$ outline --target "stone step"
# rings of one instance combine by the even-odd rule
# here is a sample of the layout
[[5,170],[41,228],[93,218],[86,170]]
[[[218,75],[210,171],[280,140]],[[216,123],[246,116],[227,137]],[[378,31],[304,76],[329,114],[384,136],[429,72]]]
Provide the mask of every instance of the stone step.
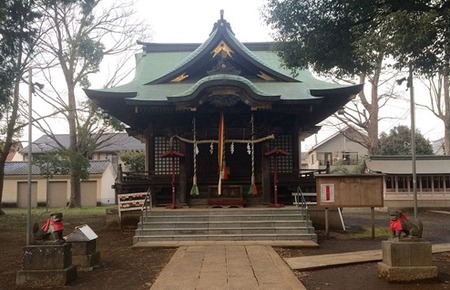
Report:
[[292,214],[272,215],[255,215],[257,214],[249,215],[244,214],[227,216],[219,215],[191,215],[183,216],[179,215],[175,216],[165,216],[153,214],[146,217],[144,215],[144,222],[169,221],[197,221],[201,222],[216,221],[221,221],[225,220],[232,221],[260,221],[283,220],[305,220],[309,218],[304,215],[297,214],[297,215]]
[[[268,228],[284,226],[297,227],[302,227],[311,226],[310,222],[306,220],[277,220],[263,221],[259,220],[243,221],[225,221],[209,221],[206,224],[210,228],[215,227],[257,227]],[[144,227],[144,229],[151,228],[151,229],[160,228],[192,228],[201,227],[205,226],[205,221],[177,221],[175,222],[170,220],[168,221],[150,221],[138,224],[140,228]]]
[[229,234],[279,234],[302,233],[309,233],[309,229],[305,227],[273,227],[269,228],[265,227],[240,227],[222,228],[202,227],[200,228],[160,228],[156,229],[146,228],[139,230],[139,235],[184,235],[193,235],[206,234],[210,235]]
[[317,243],[317,236],[314,234],[303,234],[297,233],[299,234],[203,234],[193,235],[189,234],[183,235],[173,235],[169,236],[163,235],[141,235],[133,237],[133,243],[135,244],[139,242],[154,241],[246,241],[269,240],[311,240]]
[[223,209],[224,208],[216,209],[199,209],[195,208],[193,209],[187,208],[175,209],[171,210],[163,209],[153,209],[148,211],[148,214],[156,215],[169,216],[175,216],[179,215],[183,216],[198,215],[203,215],[218,216],[223,215],[227,216],[238,215],[267,215],[290,214],[303,214],[303,211],[301,209],[294,207],[288,208],[280,208],[276,209],[266,208],[241,208],[237,209],[233,208]]
[[238,241],[279,240],[311,240],[317,242],[317,236],[308,215],[298,208],[285,209],[253,208],[241,209],[200,209],[152,210],[144,214],[138,225],[133,243],[145,241],[228,241]]

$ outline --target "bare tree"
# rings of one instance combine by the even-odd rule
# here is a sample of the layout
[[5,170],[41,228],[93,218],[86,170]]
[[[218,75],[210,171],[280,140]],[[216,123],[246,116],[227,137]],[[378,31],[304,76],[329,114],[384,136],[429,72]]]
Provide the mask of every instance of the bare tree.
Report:
[[438,72],[437,76],[425,78],[423,81],[424,84],[428,90],[430,100],[429,105],[421,104],[416,105],[427,108],[430,111],[438,118],[443,122],[444,126],[444,138],[443,147],[445,155],[450,155],[450,88],[449,75],[448,71],[446,72]]
[[[340,110],[324,123],[324,125],[332,127],[338,130],[348,139],[359,144],[367,149],[370,156],[379,153],[379,144],[378,140],[379,130],[379,122],[385,119],[392,118],[396,118],[395,116],[389,117],[381,117],[380,112],[390,100],[402,98],[395,80],[398,78],[398,72],[394,70],[390,70],[387,65],[381,65],[387,61],[379,58],[379,67],[371,75],[359,74],[358,83],[365,84],[365,90],[361,91],[356,98],[348,103],[345,107]],[[339,82],[355,83],[354,81],[340,78]],[[350,128],[355,130],[346,130]]]
[[38,15],[34,12],[35,6],[34,1],[8,1],[0,5],[0,127],[0,215],[4,213],[1,207],[3,192],[5,168],[5,164],[7,157],[10,152],[18,143],[17,139],[22,128],[26,125],[21,117],[19,110],[21,105],[20,90],[20,85],[30,63],[36,38],[36,32],[31,25]]
[[[81,107],[79,102],[84,96],[79,87],[89,87],[89,76],[99,71],[100,64],[105,56],[129,53],[136,44],[136,40],[145,38],[149,30],[147,26],[135,16],[132,1],[118,1],[84,0],[80,1],[72,0],[67,1],[53,0],[42,6],[43,19],[48,28],[48,32],[42,39],[42,52],[39,59],[45,76],[52,90],[52,94],[47,94],[44,101],[52,107],[56,115],[62,116],[67,122],[69,134],[69,145],[67,157],[70,162],[71,190],[69,207],[81,207],[80,188],[81,174],[83,170],[79,166],[81,158],[85,157],[88,144],[85,144],[86,136],[91,136],[90,132],[97,130],[97,134],[102,134],[98,127],[93,126],[93,117],[98,118],[98,110],[94,115],[85,114],[88,107]],[[38,125],[47,135],[52,136],[52,125],[48,122],[42,122]],[[61,70],[64,87],[59,86],[62,78],[55,74],[56,70]]]

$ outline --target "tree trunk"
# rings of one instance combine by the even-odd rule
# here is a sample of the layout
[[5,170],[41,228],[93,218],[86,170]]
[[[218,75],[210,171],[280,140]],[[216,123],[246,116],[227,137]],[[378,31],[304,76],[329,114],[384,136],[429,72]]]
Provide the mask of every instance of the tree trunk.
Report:
[[[17,114],[18,116],[19,96],[20,98],[19,91],[20,77],[16,77],[14,82],[13,95],[13,101],[11,109],[11,113],[10,118],[7,125],[7,130],[3,147],[0,153],[0,215],[5,214],[1,207],[2,202],[4,185],[5,169],[5,163],[8,155],[13,145],[13,141],[14,133],[16,128]],[[28,145],[31,146],[31,144]]]
[[450,155],[450,83],[449,78],[448,71],[447,69],[445,74],[444,72],[443,81],[443,89],[445,106],[444,127],[444,154],[446,155]]
[[370,155],[376,155],[379,150],[378,138],[379,124],[379,106],[378,101],[379,97],[378,90],[380,76],[381,72],[381,68],[382,58],[379,59],[378,65],[378,69],[375,70],[371,84],[371,103],[367,107],[369,114],[369,118],[367,126],[367,130],[369,142],[368,153]]
[[71,208],[77,207],[81,207],[81,190],[79,174],[76,160],[75,159],[77,155],[77,145],[76,106],[74,85],[67,77],[66,80],[68,83],[68,112],[69,134],[69,145],[70,167],[71,190],[69,206]]

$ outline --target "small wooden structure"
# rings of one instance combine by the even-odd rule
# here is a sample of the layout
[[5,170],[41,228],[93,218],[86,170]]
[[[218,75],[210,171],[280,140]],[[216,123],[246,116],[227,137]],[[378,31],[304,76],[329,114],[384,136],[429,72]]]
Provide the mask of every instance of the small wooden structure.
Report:
[[325,208],[325,221],[326,235],[328,236],[329,232],[328,227],[328,209],[331,208],[354,207],[371,207],[372,238],[375,236],[374,221],[374,207],[383,207],[383,174],[357,174],[347,175],[325,174],[316,176],[317,207]]
[[383,207],[383,175],[379,174],[355,174],[349,175],[324,174],[316,176],[317,192],[317,206],[325,208],[350,207]]

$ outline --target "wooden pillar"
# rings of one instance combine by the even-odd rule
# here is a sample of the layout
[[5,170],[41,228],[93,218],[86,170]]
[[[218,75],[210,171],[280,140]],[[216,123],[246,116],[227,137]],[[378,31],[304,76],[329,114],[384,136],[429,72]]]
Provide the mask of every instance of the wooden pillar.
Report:
[[263,142],[261,145],[261,153],[259,157],[261,161],[261,175],[262,173],[261,179],[262,187],[263,201],[266,203],[270,203],[271,189],[270,179],[271,175],[270,168],[270,158],[265,158],[264,155],[265,152],[269,151],[268,142]]
[[292,134],[293,149],[291,153],[292,155],[293,160],[293,164],[292,165],[295,172],[297,172],[299,168],[300,170],[301,158],[301,151],[299,137],[299,133],[298,122],[296,122],[296,124]]
[[[155,168],[154,147],[154,142],[153,126],[149,126],[145,133],[145,169],[150,177],[154,174]],[[152,185],[150,180],[150,187],[152,194],[152,201],[156,206],[156,200],[157,200],[156,196],[155,187],[153,186]]]
[[155,168],[154,151],[154,136],[153,127],[149,126],[145,134],[145,141],[146,139],[145,146],[145,151],[146,155],[145,162],[145,167],[146,171],[154,172]]
[[190,154],[189,150],[186,150],[191,146],[187,146],[187,144],[183,142],[179,142],[179,151],[185,155],[185,158],[180,158],[179,161],[179,181],[177,193],[177,200],[182,204],[186,204],[186,200],[187,200],[186,196],[188,191],[187,186],[187,169],[190,167],[186,164],[191,161],[190,160]]

